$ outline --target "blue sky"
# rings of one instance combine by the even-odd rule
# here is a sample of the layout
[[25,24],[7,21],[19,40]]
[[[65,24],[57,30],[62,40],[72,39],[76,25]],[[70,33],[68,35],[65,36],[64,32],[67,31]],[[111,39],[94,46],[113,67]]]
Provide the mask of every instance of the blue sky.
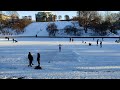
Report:
[[[76,16],[76,12],[78,11],[52,11],[52,13],[58,15],[56,16],[61,15],[62,15],[62,18],[63,20],[65,15],[69,15],[71,19],[72,16]],[[30,16],[28,15],[32,16],[32,19],[35,20],[35,14],[36,14],[41,11],[17,11],[19,14],[21,19],[22,16]],[[117,11],[111,11],[114,12],[119,12]],[[102,10],[102,12],[103,12],[103,11]]]
[[[76,16],[76,11],[52,11],[52,13],[58,15],[56,16],[61,15],[62,15],[62,18],[63,20],[65,15],[69,15],[71,19],[72,16]],[[32,16],[32,19],[35,20],[35,14],[38,14],[36,13],[40,11],[18,11],[18,12],[20,16],[21,19],[21,17],[26,15],[27,17],[28,15]]]

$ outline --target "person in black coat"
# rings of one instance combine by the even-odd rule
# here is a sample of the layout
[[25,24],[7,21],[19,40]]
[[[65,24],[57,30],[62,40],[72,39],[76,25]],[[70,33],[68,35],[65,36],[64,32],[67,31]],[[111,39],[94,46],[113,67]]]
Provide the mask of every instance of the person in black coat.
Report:
[[102,41],[100,41],[100,48],[102,48]]
[[70,37],[70,41],[71,43],[71,39]]
[[8,36],[8,40],[9,42],[9,38]]
[[14,37],[13,39],[13,44],[14,42]]
[[37,33],[36,36],[37,38]]
[[98,45],[99,39],[97,39],[97,47]]
[[37,58],[38,66],[40,66],[40,53],[37,53]]
[[33,63],[32,65],[33,57],[31,54],[31,52],[29,52],[28,57],[29,61],[29,65],[27,65],[32,67]]
[[72,39],[72,43],[74,41],[73,37]]

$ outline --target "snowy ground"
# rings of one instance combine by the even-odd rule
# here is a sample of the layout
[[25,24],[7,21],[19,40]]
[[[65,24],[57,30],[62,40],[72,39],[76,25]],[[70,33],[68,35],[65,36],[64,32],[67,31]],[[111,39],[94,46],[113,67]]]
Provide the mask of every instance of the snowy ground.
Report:
[[[78,38],[74,39],[74,42],[69,42],[69,38],[15,38],[19,41],[17,43],[13,43],[11,38],[9,42],[5,39],[0,38],[0,78],[5,79],[10,78],[14,79],[18,78],[29,79],[120,79],[120,43],[115,43],[115,39],[104,39],[102,49],[101,47],[96,45],[96,38],[93,42],[93,39],[82,39]],[[42,53],[41,54],[41,64],[42,70],[35,70],[34,68],[37,64],[36,57],[38,52]],[[34,63],[33,67],[28,67],[28,61],[27,56],[29,51],[31,52],[34,58],[33,64]],[[58,44],[62,44],[62,50],[60,53],[58,50]],[[93,46],[88,46],[89,41],[90,43],[91,41],[92,45]],[[88,43],[82,43],[82,40],[86,41]]]

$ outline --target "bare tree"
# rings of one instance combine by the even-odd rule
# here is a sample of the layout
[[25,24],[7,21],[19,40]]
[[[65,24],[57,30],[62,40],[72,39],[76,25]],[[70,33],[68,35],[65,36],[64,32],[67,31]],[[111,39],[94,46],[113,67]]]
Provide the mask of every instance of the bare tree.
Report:
[[120,17],[119,17],[118,13],[111,13],[110,16],[112,20],[110,21],[115,22],[118,20],[119,20]]
[[51,36],[55,36],[57,31],[58,31],[57,26],[55,23],[51,23],[47,26],[46,30],[48,31],[50,37]]
[[56,21],[57,17],[57,15],[54,15],[53,18],[54,21]]
[[58,17],[59,20],[63,18],[62,17],[60,14]]
[[87,30],[89,25],[92,20],[94,20],[94,17],[98,15],[98,12],[96,11],[79,11],[78,10],[77,15],[79,18],[80,25],[81,23],[84,28],[85,32],[86,34],[87,32]]
[[65,15],[64,18],[65,16],[65,20],[69,20],[69,18],[70,20],[69,15]]
[[94,30],[92,31],[96,30],[96,26],[102,23],[102,16],[100,15],[96,16],[90,21],[90,27]]
[[105,11],[105,16],[104,14],[105,18],[105,21],[110,22],[112,21],[111,12],[109,11]]

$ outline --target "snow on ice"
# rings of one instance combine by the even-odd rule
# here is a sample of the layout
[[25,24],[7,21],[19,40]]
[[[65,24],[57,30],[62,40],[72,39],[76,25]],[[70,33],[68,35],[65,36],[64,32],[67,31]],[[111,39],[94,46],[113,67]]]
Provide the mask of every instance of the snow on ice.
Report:
[[[74,38],[74,42],[69,42],[69,38],[15,38],[20,42],[14,43],[13,44],[12,40],[8,41],[5,39],[1,39],[0,42],[0,78],[4,79],[8,79],[10,78],[15,79],[19,78],[28,79],[119,79],[120,77],[120,54],[119,47],[120,49],[120,44],[115,42],[115,39],[104,39],[102,49],[101,47],[96,45],[96,38],[94,41],[91,39],[84,39],[87,43],[82,43],[82,39],[78,38]],[[37,59],[37,52],[41,52],[41,65],[42,69],[40,70],[35,70],[34,68],[37,64],[36,57]],[[34,63],[33,67],[28,67],[28,62],[27,55],[29,51],[31,52],[34,58],[33,64]],[[59,53],[58,46],[60,44],[62,44],[62,51],[60,52]],[[92,44],[92,46],[87,45],[90,41]]]
[[[4,38],[0,38],[0,78],[3,79],[19,79],[17,78],[26,79],[120,79],[120,43],[116,43],[115,40],[117,39],[109,38],[104,38],[103,45],[101,49],[99,45],[97,47],[96,42],[97,38],[94,39],[90,38],[74,38],[74,42],[69,42],[69,38],[39,38],[33,37],[31,38],[14,38],[19,42],[13,43],[12,38],[9,39],[9,42],[8,40]],[[43,23],[39,22],[39,23],[36,22],[29,25],[25,28],[25,32],[21,35],[24,36],[35,36],[36,34],[39,36],[48,36],[48,34],[46,30],[46,27],[48,23],[44,22]],[[41,65],[42,69],[40,70],[35,70],[34,68],[37,64],[37,53],[40,52],[41,56]],[[28,52],[31,52],[34,58],[33,64],[34,63],[33,67],[28,67],[28,57],[27,59]],[[73,22],[70,21],[63,24],[59,22],[56,22],[57,25],[59,29],[63,29],[66,25],[73,25]],[[59,52],[59,44],[61,44],[62,48],[61,52]],[[82,29],[82,27],[78,27],[77,22],[75,23],[76,27]],[[92,43],[91,47],[87,44]],[[82,43],[83,39],[86,43]],[[102,40],[101,38],[98,39]],[[88,36],[87,33],[86,36]]]

